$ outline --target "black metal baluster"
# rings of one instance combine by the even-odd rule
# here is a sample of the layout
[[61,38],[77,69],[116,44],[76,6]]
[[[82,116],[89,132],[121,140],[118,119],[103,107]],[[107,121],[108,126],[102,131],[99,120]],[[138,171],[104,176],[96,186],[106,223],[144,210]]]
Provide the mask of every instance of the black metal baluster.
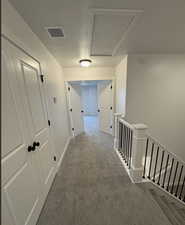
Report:
[[116,120],[116,124],[117,136],[117,146],[116,146],[119,150],[119,122],[120,121]]
[[120,152],[122,156],[123,152],[124,144],[124,133],[123,122],[121,125],[121,129],[122,133],[121,138],[122,145],[121,152]]
[[121,122],[121,150],[119,151],[120,153],[120,155],[123,150],[123,124]]
[[128,136],[127,131],[127,127],[125,125],[125,135],[126,133],[125,138],[125,143],[126,157],[126,163],[128,166],[128,156],[127,149],[128,151],[127,146],[127,134]]
[[150,180],[151,169],[153,156],[154,146],[154,141],[152,144],[151,155],[150,160],[149,173],[148,177]]
[[178,166],[179,162],[177,162],[176,165],[174,177],[172,186],[171,190],[171,194],[173,194],[173,190],[176,177]]
[[123,123],[123,157],[124,161],[126,157],[125,144],[125,134],[126,136],[125,131],[125,125]]
[[169,154],[168,154],[165,168],[165,173],[164,174],[162,187],[164,188],[165,181],[166,177],[167,170],[169,159]]
[[160,168],[159,176],[157,184],[160,185],[160,181],[162,168],[164,156],[164,149],[162,152],[162,156]]
[[125,135],[126,139],[125,137],[125,142],[126,156],[126,164],[128,164],[128,156],[127,158],[128,152],[126,151],[128,151],[127,147],[128,143],[128,133],[127,126],[125,126],[126,137]]
[[127,167],[129,164],[129,146],[128,148],[129,144],[129,129],[130,128],[126,127],[127,131],[127,147],[126,145],[127,151]]
[[123,144],[124,140],[124,133],[123,124],[121,125],[122,127],[122,139],[121,137],[122,147],[120,153],[123,158],[123,153],[124,149],[123,146],[124,142]]
[[127,167],[129,164],[129,128],[127,126]]
[[177,186],[175,194],[176,198],[177,196],[180,182],[183,169],[183,165],[182,164],[180,172]]
[[169,186],[172,172],[173,168],[174,160],[174,158],[172,158],[172,162],[169,176],[168,181],[167,187],[166,190],[168,191],[169,190]]
[[184,176],[183,183],[181,189],[179,197],[180,200],[182,195],[182,194],[185,182],[185,174]]
[[130,130],[130,136],[131,134],[130,141],[130,159],[129,168],[131,168],[132,152],[132,142],[133,136],[133,132],[134,131]]
[[127,141],[128,141],[127,145],[128,157],[128,167],[130,163],[130,146],[129,148],[130,144],[130,128],[127,127],[127,131],[128,135],[126,136],[128,136]]
[[121,146],[121,123],[119,121],[119,131],[118,135],[119,139],[119,144],[118,149],[120,152]]
[[149,138],[147,138],[146,144],[145,157],[144,163],[143,174],[143,178],[145,178],[146,165],[148,150]]
[[154,170],[153,178],[153,182],[155,182],[155,178],[157,165],[158,160],[159,146],[157,148],[156,158]]
[[122,142],[121,147],[122,145],[121,149],[123,153],[124,140],[124,132],[123,123],[121,123],[121,144]]

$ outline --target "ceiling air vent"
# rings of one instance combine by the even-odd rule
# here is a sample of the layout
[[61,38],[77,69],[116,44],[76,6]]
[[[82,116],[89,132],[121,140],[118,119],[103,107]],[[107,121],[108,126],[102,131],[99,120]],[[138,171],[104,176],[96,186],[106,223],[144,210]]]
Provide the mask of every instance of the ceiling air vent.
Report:
[[50,27],[46,28],[48,32],[50,37],[52,38],[59,37],[64,37],[64,33],[62,28],[58,27]]

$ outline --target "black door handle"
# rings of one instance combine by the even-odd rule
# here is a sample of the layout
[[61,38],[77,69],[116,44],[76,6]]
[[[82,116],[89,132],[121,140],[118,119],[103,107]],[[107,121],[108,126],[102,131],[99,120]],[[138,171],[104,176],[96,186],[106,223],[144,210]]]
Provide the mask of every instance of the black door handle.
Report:
[[97,111],[100,112],[99,108]]
[[36,148],[33,144],[32,149],[33,152],[34,150],[35,152]]
[[33,146],[28,146],[27,151],[28,149],[28,153],[29,152],[33,151]]
[[36,147],[38,147],[40,146],[40,142],[34,142],[33,145],[34,149]]

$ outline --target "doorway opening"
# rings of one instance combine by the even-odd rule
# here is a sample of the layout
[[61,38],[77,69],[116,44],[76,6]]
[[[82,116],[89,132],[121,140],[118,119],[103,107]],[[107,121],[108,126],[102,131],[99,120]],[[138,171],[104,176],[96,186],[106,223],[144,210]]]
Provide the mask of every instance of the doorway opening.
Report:
[[83,113],[84,131],[87,133],[89,133],[93,132],[94,133],[99,131],[99,125],[98,106],[98,95],[97,90],[98,92],[97,85],[97,81],[82,81],[81,84],[82,102]]
[[113,110],[114,106],[113,101],[113,87],[112,80],[96,80],[92,81],[71,81],[66,83],[67,91],[67,95],[69,111],[69,117],[70,117],[72,136],[76,136],[84,132],[89,134],[96,133],[100,131],[111,134],[112,136],[113,130]]

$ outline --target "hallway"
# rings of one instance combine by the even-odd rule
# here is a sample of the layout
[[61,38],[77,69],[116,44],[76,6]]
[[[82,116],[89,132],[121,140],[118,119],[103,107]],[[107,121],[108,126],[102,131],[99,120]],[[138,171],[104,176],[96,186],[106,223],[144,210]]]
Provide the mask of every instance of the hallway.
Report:
[[90,133],[94,133],[98,131],[99,129],[99,120],[98,116],[85,116],[83,117],[84,121],[84,131],[89,134]]
[[113,139],[111,136],[101,133],[93,133],[81,135],[72,140],[64,157],[62,165],[54,181],[39,219],[37,225],[124,225],[170,225],[169,221],[166,218],[157,204],[153,201],[151,201],[151,196],[148,196],[148,193],[138,185],[132,184],[116,153],[113,149]]

